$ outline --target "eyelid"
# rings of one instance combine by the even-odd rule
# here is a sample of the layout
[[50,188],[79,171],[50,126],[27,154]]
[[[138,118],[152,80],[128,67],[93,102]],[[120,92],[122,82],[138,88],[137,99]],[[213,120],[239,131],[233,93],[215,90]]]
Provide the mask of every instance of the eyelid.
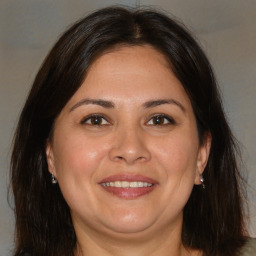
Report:
[[[111,123],[107,117],[105,115],[101,114],[90,114],[86,116],[81,119],[80,124],[86,124],[94,126],[102,126],[111,124]],[[92,118],[95,118],[93,117],[100,118],[101,118],[105,120],[108,124],[104,124],[96,125],[95,123],[95,125],[87,123],[86,122]]]
[[154,126],[159,126],[174,125],[178,123],[174,120],[174,118],[166,114],[160,113],[158,114],[154,114],[149,117],[147,122],[145,123],[147,124],[155,117],[161,117],[166,119],[167,121],[168,119],[168,123],[166,124],[158,124],[160,125],[154,124],[148,124]]

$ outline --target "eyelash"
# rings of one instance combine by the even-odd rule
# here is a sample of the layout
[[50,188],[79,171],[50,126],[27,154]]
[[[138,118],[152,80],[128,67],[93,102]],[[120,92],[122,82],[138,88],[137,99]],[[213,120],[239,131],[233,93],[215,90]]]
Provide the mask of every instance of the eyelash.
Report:
[[[176,123],[176,121],[171,117],[164,114],[157,114],[153,116],[152,116],[147,123],[148,124],[152,126],[160,126],[175,125]],[[159,118],[163,118],[163,120],[161,120],[165,123],[158,123],[160,124],[155,123],[149,124],[149,122],[153,121],[154,118],[159,120]]]
[[[103,115],[95,114],[88,116],[82,119],[80,123],[83,124],[91,125],[92,126],[96,126],[109,125],[110,123]],[[96,119],[94,120],[95,122],[97,118],[100,123],[98,124],[93,124],[92,121],[94,117]],[[106,124],[104,123],[103,125],[102,123],[104,119],[106,123]],[[89,121],[91,120],[91,122],[90,123],[86,123]]]
[[[152,126],[160,126],[175,125],[176,123],[176,121],[171,117],[164,114],[157,114],[153,116],[146,122],[147,125]],[[90,115],[82,119],[80,123],[83,124],[85,124],[93,126],[100,126],[109,125],[110,123],[106,118],[105,116],[98,114],[92,114],[94,115]],[[97,122],[95,123],[93,125],[93,122]],[[154,122],[155,120],[156,122],[155,124]],[[94,120],[94,121],[91,120],[95,119]],[[87,122],[90,121],[89,123]],[[158,123],[157,122],[161,121]],[[152,122],[151,124],[149,123]],[[161,117],[161,120],[160,119]],[[162,122],[164,123],[161,123]]]

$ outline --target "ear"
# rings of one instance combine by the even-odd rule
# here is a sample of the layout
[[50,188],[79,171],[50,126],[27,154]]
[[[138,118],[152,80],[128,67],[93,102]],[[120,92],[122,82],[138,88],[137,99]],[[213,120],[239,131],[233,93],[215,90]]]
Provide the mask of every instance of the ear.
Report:
[[204,141],[202,145],[199,147],[198,151],[196,167],[197,167],[195,179],[195,184],[200,185],[201,183],[200,179],[200,175],[203,173],[205,168],[208,161],[209,156],[211,147],[211,144],[212,138],[210,133],[207,133],[204,137]]
[[52,174],[57,178],[56,170],[55,168],[54,157],[52,145],[50,141],[49,140],[48,138],[46,145],[46,158],[48,166],[48,171]]

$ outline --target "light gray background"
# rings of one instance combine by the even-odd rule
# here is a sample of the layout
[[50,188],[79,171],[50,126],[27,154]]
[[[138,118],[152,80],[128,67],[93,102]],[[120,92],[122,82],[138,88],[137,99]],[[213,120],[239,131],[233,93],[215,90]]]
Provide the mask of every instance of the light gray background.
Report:
[[68,25],[89,12],[98,8],[112,4],[139,5],[156,5],[161,9],[169,12],[178,17],[195,33],[209,57],[214,67],[223,95],[224,106],[234,132],[243,147],[244,160],[248,170],[248,185],[250,212],[250,218],[249,227],[251,235],[256,236],[256,208],[254,199],[256,183],[256,110],[255,106],[256,88],[256,0],[145,0],[139,1],[125,0],[121,1],[97,0],[0,0],[0,122],[1,126],[0,133],[0,255],[9,255],[13,244],[13,231],[14,227],[13,214],[7,202],[8,173],[11,141],[17,120],[29,88],[40,65],[45,56],[58,36]]

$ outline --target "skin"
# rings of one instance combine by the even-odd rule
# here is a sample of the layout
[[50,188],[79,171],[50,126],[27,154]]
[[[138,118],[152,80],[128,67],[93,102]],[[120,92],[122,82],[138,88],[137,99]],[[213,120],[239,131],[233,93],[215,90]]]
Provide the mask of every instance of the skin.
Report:
[[[77,237],[77,255],[132,255],[136,256],[171,255],[176,256],[197,255],[202,253],[184,248],[181,241],[182,217],[184,207],[195,184],[200,184],[200,176],[207,162],[210,148],[210,138],[207,138],[203,145],[199,145],[195,116],[190,101],[179,80],[175,77],[163,55],[150,46],[145,46],[121,47],[104,54],[93,63],[83,83],[63,109],[56,121],[52,140],[48,142],[46,151],[49,170],[56,177],[64,197],[70,208],[73,222]],[[143,175],[156,181],[154,188],[150,193],[134,198],[122,198],[106,191],[99,182],[108,177],[115,174],[124,175]],[[94,113],[104,117],[97,117],[101,125],[95,125],[95,118],[89,118]],[[91,99],[108,101],[109,105],[91,101]]]

